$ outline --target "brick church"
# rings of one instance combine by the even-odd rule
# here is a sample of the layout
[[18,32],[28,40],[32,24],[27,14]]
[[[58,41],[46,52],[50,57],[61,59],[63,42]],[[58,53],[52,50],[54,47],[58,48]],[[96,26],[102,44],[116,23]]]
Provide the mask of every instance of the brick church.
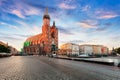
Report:
[[26,41],[24,43],[23,51],[26,53],[30,55],[34,54],[35,55],[44,55],[53,53],[57,53],[58,47],[58,30],[55,24],[55,21],[54,21],[52,26],[50,26],[50,17],[48,13],[48,9],[47,8],[43,17],[43,18],[42,33],[32,36],[26,39]]

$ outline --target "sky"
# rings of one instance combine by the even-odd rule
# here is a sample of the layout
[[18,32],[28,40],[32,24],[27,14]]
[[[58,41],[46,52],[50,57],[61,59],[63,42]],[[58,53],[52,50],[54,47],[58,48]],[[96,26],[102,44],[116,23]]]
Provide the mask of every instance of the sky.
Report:
[[110,50],[114,47],[120,47],[120,0],[0,0],[0,41],[7,43],[12,46],[19,50],[23,47],[23,44],[28,37],[41,33],[41,30],[43,22],[43,16],[45,12],[45,8],[48,8],[48,12],[51,18],[50,22],[52,26],[54,20],[59,31],[59,46],[62,44],[70,42],[82,45],[80,44],[91,44],[102,45],[107,46]]

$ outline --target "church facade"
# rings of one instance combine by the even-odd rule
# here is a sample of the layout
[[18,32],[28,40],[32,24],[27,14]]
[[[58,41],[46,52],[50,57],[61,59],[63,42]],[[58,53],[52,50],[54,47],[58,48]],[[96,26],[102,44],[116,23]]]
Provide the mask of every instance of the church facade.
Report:
[[42,33],[32,36],[26,39],[25,43],[24,41],[24,45],[23,49],[24,53],[31,55],[31,54],[38,55],[44,55],[53,53],[57,53],[58,47],[58,29],[55,24],[55,21],[54,21],[52,26],[50,26],[50,17],[48,13],[48,12],[47,8],[46,11],[43,17],[43,18]]

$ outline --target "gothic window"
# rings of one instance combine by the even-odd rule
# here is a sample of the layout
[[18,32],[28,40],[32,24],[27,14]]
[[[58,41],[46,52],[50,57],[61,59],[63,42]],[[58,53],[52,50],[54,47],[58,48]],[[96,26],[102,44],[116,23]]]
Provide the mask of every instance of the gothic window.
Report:
[[55,33],[53,31],[51,34],[52,39],[53,38],[55,38]]

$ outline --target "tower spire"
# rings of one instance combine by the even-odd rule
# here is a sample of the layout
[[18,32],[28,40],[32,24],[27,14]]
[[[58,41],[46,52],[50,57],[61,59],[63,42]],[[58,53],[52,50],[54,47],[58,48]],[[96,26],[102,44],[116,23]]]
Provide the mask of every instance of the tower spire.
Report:
[[53,21],[53,26],[55,26],[55,21]]
[[48,8],[46,8],[45,14],[48,15]]
[[43,19],[45,19],[45,18],[50,20],[50,17],[48,13],[48,8],[45,9],[45,15],[44,13]]

